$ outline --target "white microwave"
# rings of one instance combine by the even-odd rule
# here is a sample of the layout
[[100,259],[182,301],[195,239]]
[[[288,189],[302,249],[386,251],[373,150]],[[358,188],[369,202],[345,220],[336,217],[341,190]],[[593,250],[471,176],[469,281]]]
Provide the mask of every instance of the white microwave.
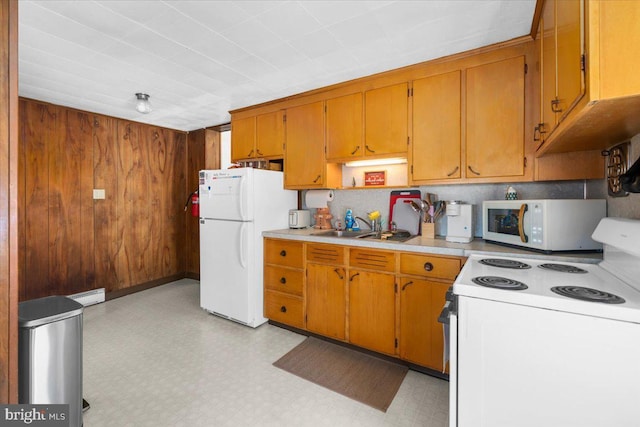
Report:
[[606,200],[598,199],[587,200],[577,199],[543,199],[541,200],[500,200],[483,202],[483,238],[487,241],[516,246],[547,252],[558,251],[570,251],[601,250],[603,246],[590,237],[601,219],[606,217]]

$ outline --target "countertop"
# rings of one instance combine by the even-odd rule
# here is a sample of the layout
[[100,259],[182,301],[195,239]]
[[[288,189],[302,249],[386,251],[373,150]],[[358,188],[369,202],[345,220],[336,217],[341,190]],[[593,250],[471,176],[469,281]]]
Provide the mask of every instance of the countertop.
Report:
[[447,242],[444,237],[437,237],[433,240],[417,236],[405,242],[396,242],[317,235],[313,233],[321,233],[328,230],[308,229],[287,229],[267,231],[263,232],[263,237],[284,239],[308,242],[338,244],[346,246],[361,247],[376,249],[399,250],[407,252],[467,257],[473,254],[546,260],[550,261],[588,263],[599,263],[602,259],[602,253],[578,252],[564,252],[548,254],[504,246],[494,243],[486,242],[478,237],[469,243],[457,243]]

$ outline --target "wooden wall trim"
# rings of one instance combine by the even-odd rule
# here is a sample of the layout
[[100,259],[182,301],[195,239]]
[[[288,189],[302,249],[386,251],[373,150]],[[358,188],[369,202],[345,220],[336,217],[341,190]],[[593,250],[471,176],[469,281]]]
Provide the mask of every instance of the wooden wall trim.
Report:
[[18,403],[18,297],[19,283],[18,242],[18,191],[18,157],[19,153],[18,146],[18,48],[18,0],[10,0],[9,5],[10,20],[9,25],[10,44],[9,55],[9,65],[10,69],[9,86],[10,155],[10,190],[11,200],[9,205],[10,209],[10,250],[10,300],[9,309],[10,313],[9,326],[10,333],[9,338],[9,403]]
[[18,0],[0,0],[0,403],[17,403],[18,391],[18,283],[19,276],[18,261],[18,170],[19,165],[18,148],[18,61],[17,53],[18,43]]
[[541,19],[543,7],[544,7],[545,0],[537,0],[536,3],[534,14],[530,31],[531,38],[536,39],[538,31],[539,24]]

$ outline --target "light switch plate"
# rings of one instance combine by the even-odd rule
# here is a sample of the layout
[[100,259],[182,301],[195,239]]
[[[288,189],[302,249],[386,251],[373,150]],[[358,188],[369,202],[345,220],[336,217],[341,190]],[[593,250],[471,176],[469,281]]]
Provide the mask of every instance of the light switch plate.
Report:
[[93,198],[94,200],[105,199],[105,189],[93,189]]

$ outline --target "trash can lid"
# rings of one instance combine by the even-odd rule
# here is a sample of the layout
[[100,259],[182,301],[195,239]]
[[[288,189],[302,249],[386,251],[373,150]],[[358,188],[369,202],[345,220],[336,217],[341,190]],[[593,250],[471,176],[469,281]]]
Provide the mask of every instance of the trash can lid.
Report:
[[19,327],[30,328],[58,321],[83,314],[84,305],[70,298],[63,296],[50,296],[48,297],[40,298],[19,303],[19,314],[18,312]]

